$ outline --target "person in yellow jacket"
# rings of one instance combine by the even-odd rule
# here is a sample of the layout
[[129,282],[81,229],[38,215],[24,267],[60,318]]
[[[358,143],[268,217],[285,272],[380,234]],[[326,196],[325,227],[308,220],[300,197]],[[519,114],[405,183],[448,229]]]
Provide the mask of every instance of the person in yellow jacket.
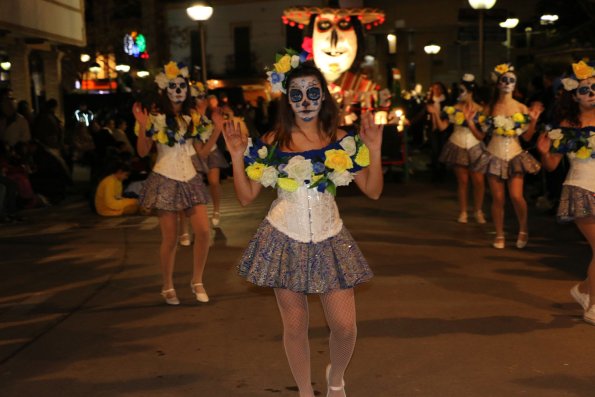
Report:
[[139,209],[138,200],[134,198],[122,198],[123,185],[122,182],[129,177],[130,169],[126,164],[119,164],[115,167],[115,171],[103,179],[98,185],[95,196],[95,207],[98,214],[104,216],[118,216],[137,213]]

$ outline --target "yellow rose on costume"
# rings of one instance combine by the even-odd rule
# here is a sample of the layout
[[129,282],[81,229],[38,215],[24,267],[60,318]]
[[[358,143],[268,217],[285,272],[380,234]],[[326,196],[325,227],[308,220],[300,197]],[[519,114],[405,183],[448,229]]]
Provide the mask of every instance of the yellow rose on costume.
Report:
[[459,112],[458,111],[455,115],[455,123],[458,125],[462,125],[465,121],[465,117],[463,113]]
[[515,136],[517,135],[515,131],[516,130],[507,130],[505,133],[506,136]]
[[482,115],[481,114],[478,118],[478,122],[481,124],[483,124],[485,122],[486,118],[486,116]]
[[297,181],[293,179],[289,178],[279,178],[277,181],[277,185],[282,189],[286,191],[293,192],[295,192],[299,186]]
[[290,55],[287,55],[287,54],[280,58],[278,62],[274,64],[275,71],[278,73],[286,73],[291,70],[291,59]]
[[444,108],[445,113],[449,115],[451,115],[455,113],[455,108],[451,106],[448,106]]
[[581,60],[580,62],[572,64],[573,71],[576,77],[580,80],[586,79],[593,76],[595,71],[593,67],[589,66],[588,64]]
[[519,123],[524,123],[525,121],[525,117],[522,113],[516,112],[512,117],[513,121]]
[[503,74],[509,71],[509,66],[506,64],[500,64],[495,67],[495,71],[500,74]]
[[560,145],[561,140],[559,139],[555,140],[554,140],[552,144],[552,145],[556,150]]
[[362,167],[366,167],[369,166],[370,162],[370,155],[369,150],[366,145],[362,145],[355,158],[355,160],[356,164]]
[[589,148],[585,146],[582,146],[576,153],[576,158],[581,159],[589,159],[592,153],[592,149]]
[[156,135],[156,139],[159,143],[163,144],[167,144],[169,140],[169,139],[165,131],[164,130],[160,130]]
[[260,181],[262,177],[263,172],[266,166],[264,164],[260,163],[254,163],[247,167],[246,168],[246,173],[248,177],[252,180],[256,181]]
[[195,111],[191,112],[192,121],[195,126],[199,126],[201,124],[202,120],[202,116],[197,112],[193,112]]
[[495,133],[499,135],[504,135],[505,133],[505,132],[501,127],[497,127],[499,128],[496,128]]
[[176,78],[180,73],[180,71],[177,65],[174,61],[170,61],[166,66],[165,64],[164,70],[166,77],[170,80],[172,80]]
[[325,152],[325,166],[336,171],[341,172],[353,168],[353,163],[350,157],[347,152],[343,150],[332,149]]

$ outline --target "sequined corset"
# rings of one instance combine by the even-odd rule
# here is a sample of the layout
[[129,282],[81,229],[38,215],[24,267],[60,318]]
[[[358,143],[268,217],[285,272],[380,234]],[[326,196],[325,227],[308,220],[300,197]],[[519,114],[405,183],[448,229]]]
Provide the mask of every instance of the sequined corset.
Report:
[[304,243],[312,242],[316,243],[337,235],[342,228],[343,224],[333,195],[327,192],[320,192],[315,189],[309,189],[305,186],[301,186],[294,192],[289,192],[278,188],[278,197],[272,204],[266,219],[277,229],[291,238]]
[[155,172],[171,179],[184,182],[193,178],[196,174],[196,170],[191,160],[191,156],[196,153],[191,140],[190,140],[181,145],[177,143],[170,147],[170,146],[163,144],[157,144],[157,160],[153,170]]
[[567,185],[576,186],[595,193],[595,159],[584,159],[570,158],[570,168],[563,185]]
[[468,149],[480,143],[480,141],[476,138],[468,127],[461,126],[459,125],[455,125],[454,130],[449,139],[449,141],[459,147],[463,148]]
[[487,151],[497,157],[506,161],[508,161],[520,154],[523,150],[519,142],[519,138],[516,136],[511,136],[493,135],[487,147]]

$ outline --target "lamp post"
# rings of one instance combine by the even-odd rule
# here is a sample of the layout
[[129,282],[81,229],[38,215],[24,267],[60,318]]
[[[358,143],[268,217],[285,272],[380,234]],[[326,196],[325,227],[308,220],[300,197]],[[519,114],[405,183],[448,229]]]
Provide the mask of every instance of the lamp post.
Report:
[[479,10],[479,70],[480,80],[483,84],[484,76],[484,62],[485,58],[484,53],[484,16],[485,10],[491,9],[495,4],[497,0],[468,0],[470,5],[474,9]]
[[424,46],[424,52],[430,56],[430,84],[432,83],[433,79],[433,72],[434,56],[440,52],[441,48],[440,46],[433,42],[430,42],[428,45]]
[[511,60],[511,55],[510,57],[512,44],[511,41],[511,30],[517,26],[519,22],[520,21],[516,18],[509,18],[505,21],[500,23],[499,26],[506,29],[507,36],[506,40],[507,56],[507,61],[510,62]]
[[212,16],[213,12],[213,8],[205,1],[199,1],[194,3],[186,9],[187,15],[193,20],[198,22],[198,27],[200,39],[201,57],[201,71],[202,81],[206,88],[207,81],[206,58],[206,54],[204,32],[204,26],[203,22],[207,20]]

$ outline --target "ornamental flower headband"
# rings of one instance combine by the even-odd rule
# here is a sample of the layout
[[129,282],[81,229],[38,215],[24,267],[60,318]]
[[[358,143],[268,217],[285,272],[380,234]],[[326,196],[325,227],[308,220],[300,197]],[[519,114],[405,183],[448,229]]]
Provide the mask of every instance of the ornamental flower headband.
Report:
[[311,38],[306,37],[302,44],[303,52],[299,53],[293,49],[287,48],[284,53],[277,53],[276,55],[275,62],[272,67],[267,67],[267,77],[272,87],[272,92],[279,92],[286,93],[286,84],[288,75],[295,69],[299,67],[305,61],[312,59],[311,50]]
[[577,63],[572,63],[573,75],[562,79],[561,81],[566,91],[571,91],[577,88],[580,80],[583,80],[595,76],[595,68],[586,61],[582,60]]
[[170,61],[168,64],[164,65],[164,71],[156,75],[155,82],[160,89],[166,89],[170,81],[175,79],[180,76],[187,79],[189,75],[188,68],[179,63],[173,62],[175,61]]
[[501,76],[506,73],[510,72],[514,72],[514,66],[508,63],[504,63],[506,64],[500,64],[496,66],[492,72],[492,81],[497,82],[500,77]]
[[191,82],[190,86],[190,90],[191,96],[196,98],[197,97],[205,94],[206,92],[204,84],[201,82]]

